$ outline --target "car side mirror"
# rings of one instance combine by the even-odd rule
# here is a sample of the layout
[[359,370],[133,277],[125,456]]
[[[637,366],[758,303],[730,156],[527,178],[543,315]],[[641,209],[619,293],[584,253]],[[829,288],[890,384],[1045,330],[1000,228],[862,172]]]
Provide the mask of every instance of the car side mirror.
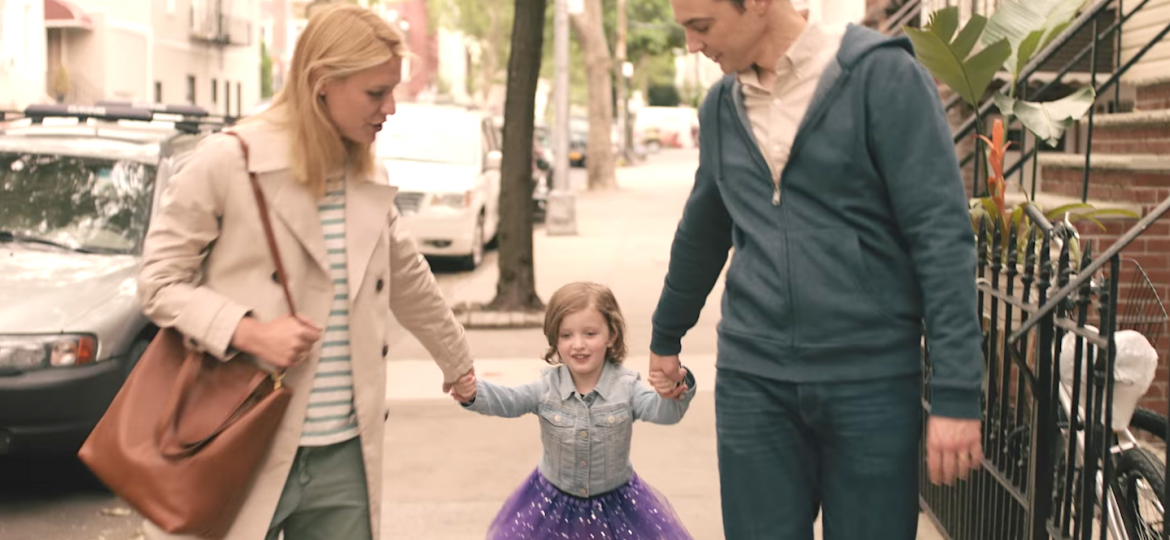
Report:
[[502,152],[498,150],[491,150],[487,154],[484,167],[485,171],[493,171],[501,169],[502,157]]

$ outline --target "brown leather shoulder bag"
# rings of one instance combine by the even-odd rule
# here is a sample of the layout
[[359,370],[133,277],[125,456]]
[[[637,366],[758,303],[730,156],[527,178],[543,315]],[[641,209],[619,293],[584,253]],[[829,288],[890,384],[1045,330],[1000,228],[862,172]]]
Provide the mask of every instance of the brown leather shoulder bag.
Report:
[[[172,328],[160,330],[79,452],[79,457],[107,487],[165,532],[214,539],[224,538],[236,518],[263,459],[270,448],[291,397],[291,391],[280,383],[284,372],[267,373],[246,358],[223,362],[206,354],[186,349],[181,335]],[[255,173],[248,172],[266,237],[290,313],[296,313],[260,186]],[[240,140],[247,170],[248,146],[238,134],[226,132]]]

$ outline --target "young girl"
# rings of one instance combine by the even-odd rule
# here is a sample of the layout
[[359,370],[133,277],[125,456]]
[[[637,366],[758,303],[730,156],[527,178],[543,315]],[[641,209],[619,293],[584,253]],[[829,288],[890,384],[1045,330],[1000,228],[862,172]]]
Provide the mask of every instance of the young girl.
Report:
[[[606,286],[590,283],[572,283],[561,288],[551,297],[543,327],[550,346],[544,358],[555,367],[546,369],[538,381],[512,389],[477,380],[473,373],[463,376],[451,393],[468,399],[462,405],[481,414],[514,418],[530,413],[539,415],[544,453],[538,468],[506,502],[489,529],[488,540],[585,539],[605,538],[622,539],[688,540],[692,539],[666,500],[634,473],[629,460],[633,420],[673,425],[682,419],[695,392],[693,376],[686,372],[686,391],[677,399],[664,399],[640,383],[640,374],[621,365],[625,355],[624,321],[612,292]],[[677,384],[653,374],[650,383],[663,392]]]

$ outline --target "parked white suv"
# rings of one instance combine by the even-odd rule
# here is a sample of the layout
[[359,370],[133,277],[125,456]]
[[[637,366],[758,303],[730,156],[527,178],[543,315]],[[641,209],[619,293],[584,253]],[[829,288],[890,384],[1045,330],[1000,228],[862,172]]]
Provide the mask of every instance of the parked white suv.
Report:
[[457,257],[466,268],[473,269],[482,262],[485,247],[497,234],[499,222],[500,163],[501,153],[490,118],[481,112],[457,106],[410,104],[400,104],[395,114],[386,121],[376,143],[377,156],[386,167],[391,184],[400,188],[395,202],[401,216],[400,223],[416,240],[422,254],[433,257]]

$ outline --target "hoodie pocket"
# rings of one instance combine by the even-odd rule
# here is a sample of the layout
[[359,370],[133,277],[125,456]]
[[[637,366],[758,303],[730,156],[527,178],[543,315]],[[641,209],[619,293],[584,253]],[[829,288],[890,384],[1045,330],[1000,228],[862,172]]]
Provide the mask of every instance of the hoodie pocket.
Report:
[[857,235],[849,228],[811,231],[790,232],[790,265],[793,281],[790,285],[794,298],[796,338],[796,346],[826,347],[869,343],[879,333],[892,316],[875,299],[867,287],[860,245]]

